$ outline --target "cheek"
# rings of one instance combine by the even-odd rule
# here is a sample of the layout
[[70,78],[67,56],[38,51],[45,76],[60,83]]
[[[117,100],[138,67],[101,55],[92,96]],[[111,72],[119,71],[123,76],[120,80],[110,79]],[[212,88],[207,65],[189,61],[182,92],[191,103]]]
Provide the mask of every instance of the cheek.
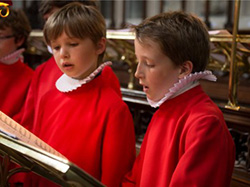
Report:
[[59,66],[60,68],[60,59],[58,54],[56,53],[54,54],[53,54],[55,61],[58,67]]
[[[1,44],[0,45],[0,57],[3,57],[15,51],[17,49],[12,46],[4,43],[3,43]],[[7,46],[9,47],[6,47]]]
[[6,50],[6,46],[5,48],[1,43],[0,45],[0,54]]
[[175,74],[167,73],[159,73],[152,79],[152,81],[153,79],[152,84],[156,90],[160,92],[166,94],[164,93],[168,92],[169,88],[173,87],[175,83],[179,82],[178,81],[178,76],[177,78]]
[[156,86],[161,86],[166,84],[167,81],[168,83],[169,76],[170,75],[168,75],[164,72],[159,71],[155,71],[155,72],[150,73],[148,77],[148,81],[149,80],[152,82],[150,83]]
[[53,55],[55,60],[56,60],[56,63],[59,59],[59,52],[57,52],[53,51]]

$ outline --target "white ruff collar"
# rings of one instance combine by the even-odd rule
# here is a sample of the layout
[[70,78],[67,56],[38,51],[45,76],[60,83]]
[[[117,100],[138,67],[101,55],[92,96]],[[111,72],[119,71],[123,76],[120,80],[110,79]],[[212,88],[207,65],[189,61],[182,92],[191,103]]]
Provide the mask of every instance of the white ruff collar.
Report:
[[1,58],[0,57],[0,62],[4,64],[9,65],[13,64],[19,60],[21,57],[21,61],[23,62],[23,58],[22,54],[25,50],[26,49],[23,48],[19,49],[10,54],[7,55]]
[[50,54],[53,54],[53,52],[52,48],[48,45],[47,44],[47,49]]
[[75,79],[70,77],[65,74],[62,75],[56,82],[56,87],[59,91],[64,92],[69,92],[77,89],[77,88],[82,86],[82,85],[87,83],[94,79],[97,74],[102,71],[103,68],[108,65],[112,65],[112,62],[109,61],[102,64],[93,72],[87,77],[81,80]]
[[155,108],[158,107],[167,100],[173,98],[198,85],[199,84],[198,80],[200,79],[204,79],[212,81],[216,81],[217,79],[215,75],[213,75],[211,71],[205,70],[207,71],[201,72],[195,72],[194,74],[190,74],[179,80],[178,83],[175,83],[174,86],[169,89],[169,90],[162,99],[156,102],[151,100],[148,97],[147,99],[150,106]]

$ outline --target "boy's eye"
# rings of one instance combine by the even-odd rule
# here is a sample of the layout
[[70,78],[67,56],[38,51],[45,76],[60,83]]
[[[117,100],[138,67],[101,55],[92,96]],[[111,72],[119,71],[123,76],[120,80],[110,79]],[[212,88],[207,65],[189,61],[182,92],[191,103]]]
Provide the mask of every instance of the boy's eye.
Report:
[[147,66],[151,68],[155,67],[155,65],[150,63],[146,63],[146,67]]
[[57,50],[56,51],[60,49],[60,47],[59,46],[55,46],[54,45],[53,50]]
[[79,45],[77,44],[79,43],[71,43],[70,45],[74,47]]

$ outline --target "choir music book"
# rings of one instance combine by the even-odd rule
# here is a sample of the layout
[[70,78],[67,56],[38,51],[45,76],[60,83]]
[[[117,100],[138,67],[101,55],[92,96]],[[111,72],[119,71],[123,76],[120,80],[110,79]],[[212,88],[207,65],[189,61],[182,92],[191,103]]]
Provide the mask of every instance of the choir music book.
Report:
[[16,122],[4,113],[0,111],[0,156],[8,156],[10,160],[18,164],[25,171],[31,171],[52,181],[62,186],[100,187],[104,187],[104,185],[86,172],[81,169],[72,163],[65,157],[53,148],[40,139],[32,133]]

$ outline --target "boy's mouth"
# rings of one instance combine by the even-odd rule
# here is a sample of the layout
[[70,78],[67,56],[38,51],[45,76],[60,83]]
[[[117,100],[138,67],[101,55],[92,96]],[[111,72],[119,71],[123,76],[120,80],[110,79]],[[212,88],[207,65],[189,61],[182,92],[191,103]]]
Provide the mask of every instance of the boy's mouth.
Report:
[[143,86],[143,91],[146,92],[149,90],[149,87],[145,86]]
[[70,63],[66,62],[63,62],[62,64],[62,68],[66,70],[68,70],[72,69],[74,65]]
[[73,66],[73,64],[65,62],[61,65],[64,67],[69,67]]

